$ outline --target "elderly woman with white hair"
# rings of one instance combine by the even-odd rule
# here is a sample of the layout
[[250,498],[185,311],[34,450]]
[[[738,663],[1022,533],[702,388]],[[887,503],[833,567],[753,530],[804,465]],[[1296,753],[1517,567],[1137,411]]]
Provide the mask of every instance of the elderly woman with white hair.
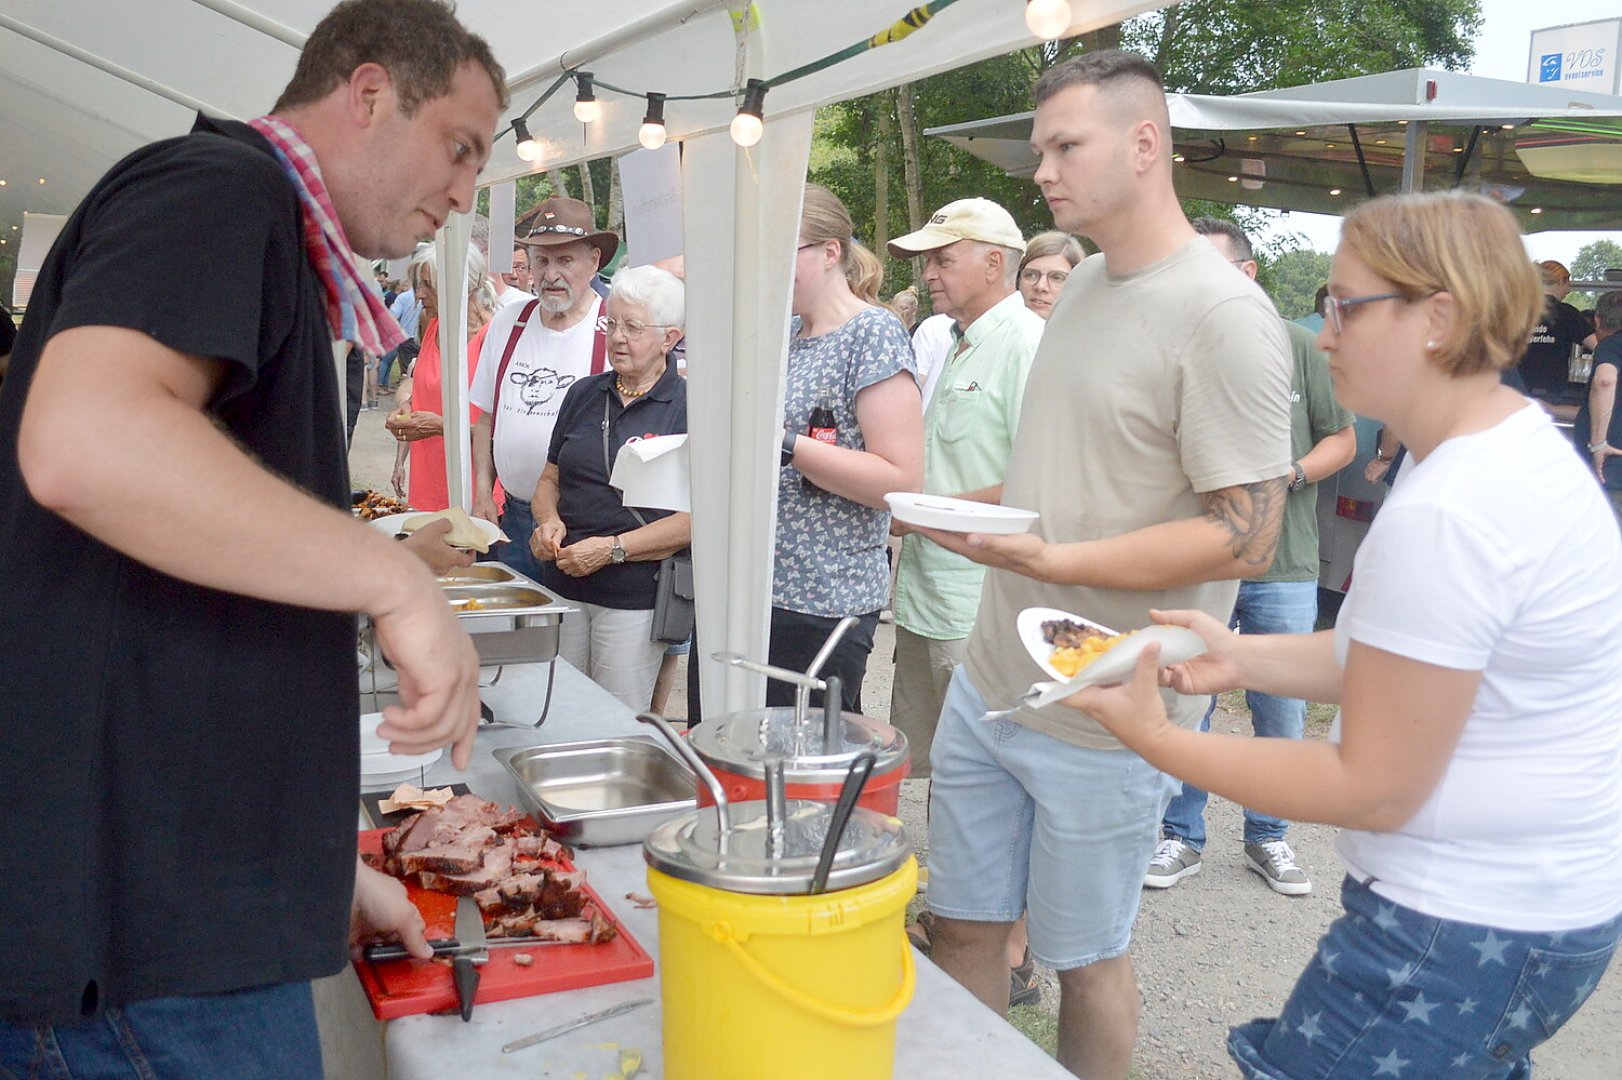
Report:
[[684,433],[687,429],[686,383],[666,357],[683,335],[684,289],[681,281],[666,270],[643,266],[620,270],[613,279],[604,321],[610,370],[578,380],[568,389],[554,428],[546,464],[531,501],[536,527],[528,543],[542,565],[542,584],[582,610],[563,619],[559,654],[634,710],[647,710],[666,644],[651,639],[659,562],[689,546],[691,514],[651,508],[628,508],[608,481],[613,461],[624,444],[634,438]]
[[[434,511],[448,509],[448,489],[442,409],[442,365],[438,335],[437,286],[434,276],[436,250],[433,244],[420,244],[409,266],[410,282],[422,304],[421,327],[405,327],[414,335],[420,330],[421,349],[398,392],[399,409],[388,417],[384,425],[398,440],[392,483],[395,491],[417,510]],[[464,377],[471,385],[488,325],[496,307],[496,299],[487,277],[485,257],[470,245],[467,258],[467,347]],[[478,419],[481,410],[470,406],[469,427]]]

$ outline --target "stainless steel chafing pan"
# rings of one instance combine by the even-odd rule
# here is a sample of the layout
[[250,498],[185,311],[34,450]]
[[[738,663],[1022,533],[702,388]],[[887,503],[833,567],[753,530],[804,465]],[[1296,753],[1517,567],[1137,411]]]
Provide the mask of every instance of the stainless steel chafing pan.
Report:
[[535,746],[502,748],[492,751],[516,781],[520,801],[565,843],[580,846],[606,846],[641,842],[657,825],[696,808],[694,773],[659,741],[642,737],[625,737]]

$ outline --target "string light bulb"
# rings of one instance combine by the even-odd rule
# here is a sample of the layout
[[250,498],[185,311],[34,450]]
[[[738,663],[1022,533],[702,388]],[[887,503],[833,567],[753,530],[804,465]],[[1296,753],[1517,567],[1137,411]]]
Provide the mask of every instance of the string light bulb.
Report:
[[747,148],[756,145],[763,136],[763,102],[768,86],[762,79],[749,79],[746,84],[743,102],[731,123],[729,130],[732,139],[736,145]]
[[516,142],[516,153],[524,161],[533,163],[539,161],[543,155],[542,149],[528,130],[526,123],[522,118],[512,120],[512,128]]
[[584,124],[590,124],[597,121],[601,114],[601,107],[594,93],[592,74],[587,72],[576,72],[577,94],[574,110],[575,119]]
[[640,144],[646,149],[655,150],[663,146],[667,140],[667,131],[664,119],[665,94],[649,92],[647,96],[647,111],[638,134]]
[[1027,25],[1032,34],[1044,40],[1054,40],[1060,37],[1073,23],[1073,14],[1069,0],[1027,0],[1025,15]]

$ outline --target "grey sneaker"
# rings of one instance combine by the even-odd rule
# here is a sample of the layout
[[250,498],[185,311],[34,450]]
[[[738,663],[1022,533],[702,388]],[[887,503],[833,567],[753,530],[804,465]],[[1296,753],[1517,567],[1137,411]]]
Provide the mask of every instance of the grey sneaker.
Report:
[[1244,844],[1244,852],[1248,867],[1261,876],[1274,891],[1287,895],[1304,895],[1310,893],[1312,886],[1304,871],[1296,864],[1294,852],[1286,841],[1281,839]]
[[1201,853],[1193,848],[1180,838],[1168,837],[1160,842],[1152,858],[1144,879],[1144,887],[1160,889],[1170,888],[1184,878],[1198,873],[1202,869]]

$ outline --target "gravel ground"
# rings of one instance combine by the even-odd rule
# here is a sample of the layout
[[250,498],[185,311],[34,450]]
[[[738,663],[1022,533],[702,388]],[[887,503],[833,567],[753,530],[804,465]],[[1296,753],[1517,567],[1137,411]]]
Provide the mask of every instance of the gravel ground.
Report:
[[[1276,1015],[1320,935],[1340,910],[1337,893],[1341,870],[1332,848],[1335,830],[1326,826],[1293,825],[1288,837],[1315,886],[1310,896],[1287,897],[1273,893],[1242,862],[1240,810],[1228,801],[1213,797],[1207,811],[1208,839],[1202,872],[1167,891],[1145,890],[1131,948],[1144,1001],[1133,1073],[1135,1080],[1236,1077],[1224,1045],[1227,1028],[1257,1016]],[[1586,1006],[1558,1035],[1534,1055],[1538,1080],[1616,1080],[1622,1069],[1611,1055],[1614,1031],[1622,1030],[1622,979],[1614,965]],[[354,487],[385,490],[393,462],[394,440],[383,428],[384,410],[361,413],[350,458]],[[880,624],[863,693],[868,713],[887,720],[893,679],[893,630]],[[904,781],[901,813],[923,860],[927,859],[926,782]],[[1019,1010],[1015,1020],[1029,1033],[1049,1032],[1058,1005],[1054,973],[1044,970],[1042,1006]],[[1217,730],[1248,731],[1248,720],[1220,708],[1212,724]],[[672,715],[685,714],[681,692],[672,696]],[[385,411],[394,398],[382,398]]]

